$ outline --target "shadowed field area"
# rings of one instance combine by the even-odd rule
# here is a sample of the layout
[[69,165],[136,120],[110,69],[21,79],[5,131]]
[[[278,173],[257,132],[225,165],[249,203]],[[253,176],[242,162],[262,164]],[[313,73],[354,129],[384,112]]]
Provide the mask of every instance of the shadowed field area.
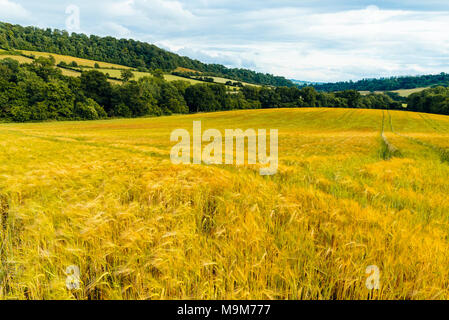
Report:
[[[241,111],[142,119],[0,125],[0,207],[1,231],[0,299],[372,299],[449,299],[449,204],[447,193],[449,186],[449,160],[444,156],[449,147],[449,117],[398,111],[344,109],[306,108]],[[236,166],[172,165],[170,161],[170,133],[178,127],[192,131],[192,121],[202,120],[203,129],[279,129],[279,170],[275,176],[260,177],[257,165]],[[366,267],[376,264],[380,271],[380,290],[370,291],[366,288]],[[80,290],[69,291],[66,287],[66,268],[73,265],[80,267]]]

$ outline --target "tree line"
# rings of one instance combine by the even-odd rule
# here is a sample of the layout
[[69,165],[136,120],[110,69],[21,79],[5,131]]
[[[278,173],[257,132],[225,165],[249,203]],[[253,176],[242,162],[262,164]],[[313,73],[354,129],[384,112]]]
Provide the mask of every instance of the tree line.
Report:
[[292,82],[285,78],[238,68],[230,68],[217,64],[207,64],[163,50],[154,45],[134,40],[118,39],[111,37],[100,37],[93,35],[89,36],[75,33],[70,34],[66,31],[47,29],[41,29],[34,27],[26,27],[0,22],[0,48],[9,49],[18,49],[53,53],[113,63],[136,68],[142,71],[161,69],[166,72],[170,72],[179,67],[196,70],[204,73],[209,76],[216,76],[256,84],[278,86],[295,86]]
[[437,75],[408,76],[373,79],[365,79],[355,82],[351,81],[343,82],[319,84],[314,84],[313,87],[319,91],[331,92],[349,90],[368,91],[372,92],[377,91],[390,91],[404,89],[408,89],[421,88],[435,86],[449,86],[449,74],[445,73],[441,73]]
[[94,69],[82,72],[80,77],[63,76],[60,68],[56,68],[54,58],[38,57],[32,63],[20,64],[15,60],[7,58],[0,61],[0,119],[18,122],[56,120],[89,120],[116,117],[131,117],[154,116],[241,109],[309,107],[339,107],[397,109],[402,108],[400,103],[383,94],[372,94],[364,96],[354,90],[332,93],[321,93],[310,87],[301,88],[291,87],[267,87],[245,86],[239,90],[229,91],[224,84],[201,83],[193,85],[186,81],[165,82],[162,72],[154,72],[152,76],[142,78],[134,82],[129,74],[122,73],[122,84],[111,83],[105,74]]
[[441,87],[432,88],[424,90],[420,92],[414,93],[409,96],[407,100],[408,110],[427,113],[433,113],[440,114],[449,115],[449,88],[439,86]]

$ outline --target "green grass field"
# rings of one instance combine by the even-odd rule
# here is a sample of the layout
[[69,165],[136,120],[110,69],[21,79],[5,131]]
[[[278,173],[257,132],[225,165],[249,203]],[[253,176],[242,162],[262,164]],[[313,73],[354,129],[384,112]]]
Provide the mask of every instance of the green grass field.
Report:
[[[449,294],[449,202],[446,197],[449,186],[449,165],[445,152],[449,146],[449,117],[396,111],[315,108],[311,109],[254,110],[140,119],[0,125],[0,214],[1,238],[0,299],[383,299],[449,299]],[[203,129],[262,128],[279,128],[279,171],[275,176],[261,177],[257,165],[234,166],[174,165],[170,163],[170,133],[177,128],[192,130],[193,120],[202,120]],[[366,267],[376,264],[380,271],[380,290],[369,291],[366,287]],[[66,288],[67,266],[79,266],[81,286],[72,292]]]

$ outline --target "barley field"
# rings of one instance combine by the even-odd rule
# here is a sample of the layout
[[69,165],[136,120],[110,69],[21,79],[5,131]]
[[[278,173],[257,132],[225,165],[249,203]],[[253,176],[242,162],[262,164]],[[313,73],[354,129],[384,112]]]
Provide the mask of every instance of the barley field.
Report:
[[[180,80],[189,82],[190,84],[194,84],[205,83],[200,81],[192,79],[177,76],[169,74],[164,74],[164,79],[167,81],[178,81]],[[114,69],[116,70],[110,69],[103,69],[99,68],[101,69],[94,69],[101,72],[105,74],[109,74],[110,77],[116,78],[120,79],[122,70]],[[146,72],[132,71],[134,76],[132,80],[138,80],[144,77],[153,77],[153,76],[150,72]]]
[[[423,87],[421,88],[407,89],[393,90],[389,92],[398,93],[399,96],[404,97],[409,97],[411,94],[423,91],[424,90],[429,89],[429,87]],[[367,95],[371,93],[372,92],[366,91],[361,91],[359,92],[363,95]],[[385,93],[389,91],[376,91],[373,93],[380,94]]]
[[53,56],[57,64],[64,62],[68,64],[75,62],[80,66],[85,66],[93,68],[96,63],[102,68],[130,69],[132,68],[116,64],[93,60],[74,57],[70,56],[51,53],[45,52],[34,51],[20,50],[23,54],[30,56],[41,57],[49,58],[47,57]]
[[15,60],[19,62],[20,63],[32,63],[33,60],[29,58],[18,55],[14,55],[2,54],[2,52],[0,52],[0,60],[7,59],[7,58]]
[[[142,119],[24,124],[0,124],[0,226],[1,232],[0,299],[347,299],[449,299],[449,155],[449,117],[397,111],[310,108],[241,111]],[[279,129],[279,170],[275,176],[260,176],[257,165],[234,166],[218,165],[173,165],[170,160],[170,133],[177,128],[191,129],[194,120],[202,120],[203,129],[263,128]],[[373,265],[380,269],[380,289],[370,291],[366,286],[366,268]],[[81,284],[78,290],[68,290],[66,286],[68,266],[79,266]]]

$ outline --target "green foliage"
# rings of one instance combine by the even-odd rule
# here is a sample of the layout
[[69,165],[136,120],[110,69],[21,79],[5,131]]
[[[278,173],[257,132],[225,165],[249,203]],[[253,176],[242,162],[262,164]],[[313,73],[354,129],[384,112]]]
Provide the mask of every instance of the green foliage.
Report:
[[12,120],[16,122],[25,122],[30,120],[31,118],[31,113],[26,106],[22,106],[16,105],[17,106],[13,106],[10,111],[11,117]]
[[408,106],[408,110],[421,112],[436,113],[442,114],[449,115],[449,88],[443,87],[437,87],[435,88],[427,89],[420,92],[414,93],[409,96],[407,102]]
[[164,79],[164,74],[162,70],[160,69],[154,69],[156,70],[152,70],[151,73],[154,77],[160,79]]
[[180,114],[184,113],[188,113],[189,110],[187,106],[183,96],[180,92],[176,87],[176,86],[172,84],[167,82],[163,82],[161,86],[161,92],[159,100],[159,105],[163,108],[164,112],[168,114],[175,113]]
[[409,76],[374,79],[365,79],[355,82],[352,81],[344,82],[317,84],[313,85],[314,88],[319,91],[332,92],[350,90],[375,92],[373,91],[391,91],[403,89],[411,89],[428,87],[433,86],[449,86],[449,74],[445,73],[441,73],[437,75]]
[[85,102],[80,102],[76,104],[75,109],[75,113],[79,118],[89,120],[94,120],[98,119],[107,118],[107,114],[101,106],[96,102],[92,99],[88,98]]
[[106,111],[110,111],[111,107],[112,88],[110,83],[109,83],[106,75],[100,71],[92,70],[93,71],[83,72],[80,78],[81,81],[80,86],[84,93],[85,93],[86,97],[91,98],[104,107]]
[[193,113],[202,112],[209,112],[219,110],[220,106],[219,102],[212,89],[211,85],[205,84],[197,84],[191,86],[186,89],[185,95],[185,99],[189,108],[189,111]]
[[122,70],[121,73],[121,78],[123,82],[127,82],[134,77],[134,74],[131,70],[127,69],[126,70]]

